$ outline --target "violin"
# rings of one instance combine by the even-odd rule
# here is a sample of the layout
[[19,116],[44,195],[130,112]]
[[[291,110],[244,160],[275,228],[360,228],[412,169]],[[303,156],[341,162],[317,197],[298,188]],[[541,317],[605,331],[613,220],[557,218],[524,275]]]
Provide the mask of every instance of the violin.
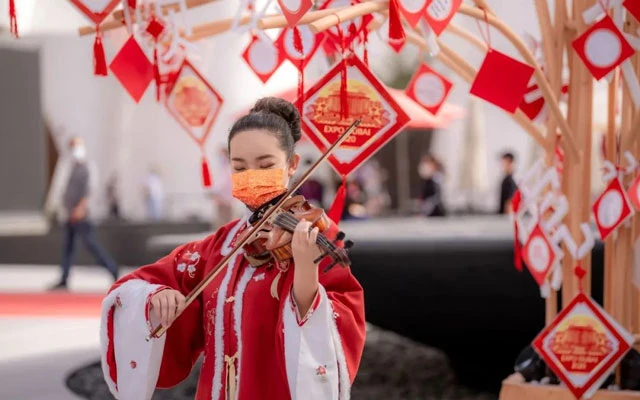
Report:
[[[239,239],[233,249],[228,253],[224,257],[188,295],[185,300],[185,310],[217,276],[229,262],[242,249],[251,242],[255,242],[255,246],[247,248],[251,254],[258,257],[266,257],[267,251],[273,258],[273,254],[292,254],[285,244],[290,244],[291,240],[277,240],[278,229],[291,235],[299,221],[295,216],[295,210],[303,210],[298,213],[301,218],[306,215],[313,224],[319,227],[319,231],[329,226],[327,218],[321,218],[325,211],[310,211],[314,208],[299,199],[294,201],[291,195],[296,192],[326,158],[347,139],[361,123],[361,119],[356,119],[344,132],[305,173],[300,180],[296,183],[272,206],[265,210],[260,219],[247,230],[243,237]],[[328,268],[339,262],[350,263],[346,255],[346,249],[339,250],[338,246],[319,234],[317,242],[326,253],[316,260],[317,261],[327,255],[331,255],[334,261]],[[158,338],[169,328],[159,325],[146,338],[147,342],[154,338]],[[270,245],[271,250],[267,249],[266,245],[269,238],[268,234],[259,235],[264,228],[268,229],[269,225],[274,233],[271,237],[273,241]],[[288,202],[292,207],[283,210],[283,205]],[[283,244],[279,247],[271,247],[275,243]],[[312,218],[319,213],[319,218]],[[290,214],[283,216],[277,216],[288,213]],[[300,207],[294,208],[297,203]],[[258,233],[258,237],[253,236]]]
[[279,209],[271,215],[260,229],[254,232],[244,232],[238,237],[241,241],[251,234],[244,247],[244,255],[251,265],[255,267],[262,266],[275,260],[279,262],[289,260],[293,257],[291,243],[295,229],[300,220],[305,220],[312,223],[311,229],[317,227],[319,231],[316,242],[323,252],[313,263],[317,263],[329,255],[333,261],[323,272],[328,272],[334,265],[339,264],[345,267],[351,265],[347,252],[353,246],[354,242],[350,240],[344,241],[340,247],[339,243],[345,239],[345,232],[339,231],[333,238],[329,238],[325,235],[332,223],[322,208],[313,207],[303,196],[298,195],[286,200]]

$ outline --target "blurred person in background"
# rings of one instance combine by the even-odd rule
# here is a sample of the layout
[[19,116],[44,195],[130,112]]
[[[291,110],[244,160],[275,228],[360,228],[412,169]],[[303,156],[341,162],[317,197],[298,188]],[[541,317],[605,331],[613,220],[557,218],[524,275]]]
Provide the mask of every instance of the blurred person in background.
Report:
[[418,169],[418,174],[422,180],[421,195],[421,208],[422,214],[428,217],[441,217],[446,216],[446,211],[443,200],[442,191],[442,186],[444,182],[444,174],[443,167],[440,161],[430,154],[426,154],[422,156]]
[[[313,206],[323,208],[324,185],[321,181],[317,179],[312,175],[306,180],[298,190],[298,194],[303,195],[308,202]],[[311,158],[306,158],[302,163],[301,169],[303,174],[310,169],[314,162]],[[300,176],[298,179],[302,177]]]
[[513,177],[515,166],[515,157],[513,153],[509,152],[505,152],[500,156],[502,165],[503,175],[500,187],[499,203],[498,208],[498,214],[507,214],[511,213],[511,200],[514,194],[517,190],[517,186]]
[[342,220],[363,220],[368,218],[367,210],[365,206],[367,202],[367,195],[363,189],[361,183],[354,179],[349,179],[346,183],[346,194],[345,205],[342,216]]
[[217,164],[219,168],[219,173],[216,173],[211,193],[216,213],[214,224],[217,227],[223,226],[233,220],[233,199],[232,192],[231,169],[228,151],[225,147],[219,149],[217,156]]
[[154,167],[150,168],[144,181],[144,193],[146,210],[148,219],[152,221],[158,221],[162,219],[164,194],[163,185],[158,169]]
[[[47,208],[50,213],[54,208],[58,209],[58,215],[64,226],[64,240],[62,252],[61,275],[59,282],[52,287],[53,290],[66,289],[70,271],[73,261],[76,245],[76,237],[80,236],[84,244],[98,263],[108,270],[114,281],[117,280],[118,268],[116,264],[98,242],[95,234],[95,230],[89,214],[89,197],[96,189],[96,169],[88,162],[84,140],[80,137],[73,137],[69,142],[69,147],[71,158],[67,158],[58,171],[57,167],[54,185],[58,186],[48,200]],[[62,188],[62,192],[57,191]]]
[[109,210],[109,217],[115,219],[120,219],[119,204],[119,197],[117,189],[117,176],[114,172],[107,185],[107,199]]
[[380,215],[390,204],[391,200],[390,195],[385,185],[387,178],[387,174],[376,159],[372,158],[365,163],[353,173],[354,178],[361,183],[362,189],[366,195],[367,199],[365,205],[367,215],[372,217]]

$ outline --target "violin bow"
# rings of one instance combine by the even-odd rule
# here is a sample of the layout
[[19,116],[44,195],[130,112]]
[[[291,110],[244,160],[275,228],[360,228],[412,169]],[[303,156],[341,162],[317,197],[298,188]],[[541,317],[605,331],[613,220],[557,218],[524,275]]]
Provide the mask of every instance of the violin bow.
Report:
[[[186,297],[185,302],[184,310],[188,307],[217,276],[228,263],[244,246],[249,240],[253,239],[254,234],[258,232],[275,212],[280,209],[285,202],[292,194],[296,192],[318,167],[324,161],[330,156],[332,152],[340,146],[346,139],[361,123],[361,119],[356,119],[344,132],[305,173],[281,198],[275,205],[268,209],[256,225],[253,226],[250,234],[245,236],[243,240],[239,241],[236,245],[207,275]],[[160,324],[145,338],[147,342],[154,338],[158,338],[164,334],[168,328]],[[178,313],[176,320],[180,315]]]

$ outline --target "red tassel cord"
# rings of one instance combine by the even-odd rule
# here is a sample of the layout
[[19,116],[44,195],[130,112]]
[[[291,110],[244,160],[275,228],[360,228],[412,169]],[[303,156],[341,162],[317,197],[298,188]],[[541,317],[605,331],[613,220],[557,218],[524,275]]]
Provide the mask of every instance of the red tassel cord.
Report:
[[388,38],[389,44],[396,52],[400,52],[400,50],[404,47],[406,40],[405,33],[401,21],[399,9],[398,0],[390,0],[389,7],[389,27]]
[[369,65],[368,50],[368,29],[366,26],[363,30],[363,60],[365,64],[368,68]]
[[137,4],[136,0],[127,0],[128,5],[130,9],[135,10],[137,5],[136,2]]
[[106,58],[103,46],[101,34],[97,26],[96,35],[94,46],[94,74],[97,76],[107,76],[107,71]]
[[205,156],[203,155],[201,159],[202,185],[207,188],[208,188],[212,186],[212,181],[209,167],[208,162]]
[[304,48],[300,32],[296,25],[293,30],[294,47],[296,51],[300,54],[299,77],[298,84],[298,103],[297,105],[300,116],[302,116],[303,112],[304,98],[304,64],[305,60],[304,53]]
[[516,217],[521,205],[521,194],[519,190],[517,190],[512,197],[511,204],[513,212],[514,220],[514,265],[516,269],[521,272],[523,270],[522,259],[522,246],[519,239],[518,225],[517,222]]
[[334,201],[331,207],[327,213],[327,215],[334,223],[339,224],[343,213],[346,201],[346,178],[344,175],[342,178],[342,182],[336,193]]
[[349,116],[348,105],[348,86],[347,65],[345,44],[345,40],[343,32],[340,26],[341,25],[337,25],[338,31],[342,56],[341,67],[340,103],[340,108],[341,118],[346,120]]
[[9,13],[10,27],[10,31],[13,37],[18,38],[19,38],[18,28],[17,23],[17,18],[16,14],[15,1],[13,0],[9,0]]
[[154,47],[154,62],[153,66],[154,70],[154,76],[156,87],[156,98],[159,103],[161,99],[161,83],[162,85],[161,78],[159,67],[157,49],[157,42]]

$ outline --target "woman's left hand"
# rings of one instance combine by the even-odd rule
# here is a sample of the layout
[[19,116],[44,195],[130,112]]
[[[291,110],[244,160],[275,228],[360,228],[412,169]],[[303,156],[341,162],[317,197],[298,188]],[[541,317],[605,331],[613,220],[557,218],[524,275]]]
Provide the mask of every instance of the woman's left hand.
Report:
[[296,267],[312,268],[316,271],[317,267],[313,261],[323,253],[316,243],[318,232],[318,227],[311,229],[311,222],[302,219],[297,225],[293,234],[292,243],[292,248],[293,256]]

